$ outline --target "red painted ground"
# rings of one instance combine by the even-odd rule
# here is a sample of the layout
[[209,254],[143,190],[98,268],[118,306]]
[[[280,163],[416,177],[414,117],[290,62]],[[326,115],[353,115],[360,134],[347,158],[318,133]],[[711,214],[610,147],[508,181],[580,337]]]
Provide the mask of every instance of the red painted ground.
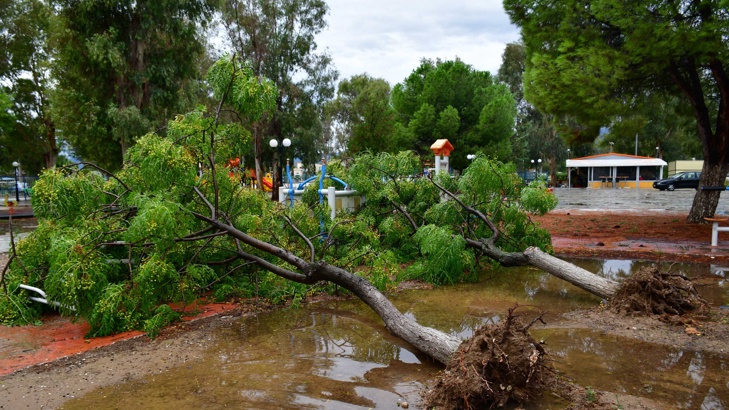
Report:
[[[56,316],[44,317],[42,326],[0,327],[0,376],[6,375],[18,370],[32,365],[44,363],[112,344],[118,341],[138,337],[145,337],[143,332],[133,331],[105,337],[85,339],[84,335],[89,331],[89,326],[86,322],[73,323],[67,318]],[[182,321],[189,321],[214,315],[235,309],[237,305],[231,304],[205,304],[192,308],[188,307],[186,311],[195,312],[194,316],[184,316]]]

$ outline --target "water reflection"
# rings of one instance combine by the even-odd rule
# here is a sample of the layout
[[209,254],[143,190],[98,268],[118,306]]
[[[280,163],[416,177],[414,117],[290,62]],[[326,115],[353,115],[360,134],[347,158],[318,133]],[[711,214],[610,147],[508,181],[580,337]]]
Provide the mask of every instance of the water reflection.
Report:
[[729,390],[726,385],[725,371],[729,363],[729,357],[724,355],[685,351],[670,347],[657,346],[637,341],[597,334],[589,330],[567,330],[541,329],[534,332],[535,336],[546,340],[558,368],[581,384],[610,391],[645,397],[667,403],[677,403],[679,408],[699,408],[700,403],[707,402],[719,410],[729,403]]
[[[412,408],[417,408],[419,393],[435,377],[441,368],[386,331],[380,319],[359,301],[323,303],[297,310],[284,310],[242,320],[234,326],[220,331],[208,354],[199,360],[157,375],[96,391],[67,403],[67,409],[106,408],[133,409],[255,408],[260,409],[337,409],[396,408],[397,401],[408,401]],[[729,387],[725,376],[729,370],[729,356],[686,351],[610,336],[588,330],[535,328],[534,337],[545,340],[558,368],[583,386],[648,398],[683,408],[724,409],[729,403]],[[392,297],[393,303],[407,316],[421,323],[464,338],[472,335],[475,328],[486,323],[498,323],[510,308],[520,304],[519,311],[529,317],[547,309],[547,320],[566,311],[595,306],[600,300],[535,269],[496,269],[485,273],[479,283],[444,288],[403,292]],[[577,263],[594,271],[609,272],[616,277],[627,275],[649,262],[624,263],[582,260]],[[727,289],[713,285],[720,278],[708,268],[676,264],[671,269],[694,277],[711,278],[710,293],[725,301]],[[555,408],[545,400],[529,409]]]
[[567,260],[585,269],[603,277],[620,282],[641,269],[658,267],[662,271],[685,276],[693,279],[698,293],[711,305],[716,307],[729,305],[729,282],[727,278],[729,267],[723,267],[716,265],[664,262],[609,259],[579,259],[575,258]]

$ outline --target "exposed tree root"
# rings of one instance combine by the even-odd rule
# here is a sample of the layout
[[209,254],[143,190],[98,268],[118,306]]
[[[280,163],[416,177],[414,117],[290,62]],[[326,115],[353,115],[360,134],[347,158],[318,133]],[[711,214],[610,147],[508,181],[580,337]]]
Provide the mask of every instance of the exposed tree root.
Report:
[[555,373],[553,366],[541,342],[535,340],[527,331],[537,321],[542,321],[541,315],[525,326],[520,317],[513,314],[516,308],[509,309],[507,318],[495,325],[487,325],[479,328],[473,336],[462,343],[451,359],[436,386],[423,397],[428,407],[447,409],[476,409],[500,407],[511,401],[526,403],[538,396],[553,382]]
[[706,301],[698,295],[690,279],[682,275],[661,272],[657,267],[645,267],[625,280],[616,293],[610,300],[609,308],[615,312],[627,315],[659,315],[663,318],[692,312],[697,313],[703,313],[708,311],[709,307]]

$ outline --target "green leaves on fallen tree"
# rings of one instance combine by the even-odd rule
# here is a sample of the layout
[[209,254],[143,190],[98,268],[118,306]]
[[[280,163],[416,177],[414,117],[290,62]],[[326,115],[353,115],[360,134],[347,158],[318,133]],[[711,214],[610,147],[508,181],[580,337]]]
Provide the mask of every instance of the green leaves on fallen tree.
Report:
[[[366,154],[356,158],[349,171],[348,179],[353,188],[366,197],[365,205],[359,210],[357,217],[368,217],[377,228],[382,244],[393,250],[403,263],[414,262],[406,272],[408,278],[417,278],[440,284],[457,282],[473,271],[479,254],[476,244],[496,238],[494,245],[506,252],[520,252],[530,246],[537,246],[549,250],[551,241],[547,231],[540,228],[530,220],[529,213],[543,213],[557,206],[556,198],[542,186],[536,185],[524,188],[512,165],[481,157],[473,161],[462,177],[456,178],[444,173],[434,176],[432,182],[426,178],[416,176],[419,165],[419,159],[411,152],[396,154]],[[448,190],[453,197],[443,191]]]
[[425,257],[424,261],[410,270],[414,272],[420,271],[417,278],[436,284],[453,284],[459,281],[473,268],[474,256],[472,252],[466,250],[466,240],[461,236],[454,236],[448,228],[431,225],[426,225],[419,229],[413,238],[418,244],[422,253]]

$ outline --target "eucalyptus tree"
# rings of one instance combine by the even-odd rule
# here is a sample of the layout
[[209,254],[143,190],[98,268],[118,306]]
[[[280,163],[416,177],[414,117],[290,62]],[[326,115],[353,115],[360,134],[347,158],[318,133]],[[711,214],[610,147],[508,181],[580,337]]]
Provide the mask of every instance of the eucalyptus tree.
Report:
[[262,186],[262,160],[266,142],[270,137],[280,141],[288,137],[292,142],[291,155],[302,159],[303,163],[314,164],[321,158],[323,129],[322,120],[322,110],[324,102],[332,98],[334,93],[334,82],[339,74],[333,69],[329,54],[317,52],[317,45],[314,39],[326,26],[327,4],[322,0],[221,0],[221,8],[224,27],[234,52],[249,64],[255,75],[271,79],[278,89],[275,112],[252,123],[253,149],[258,186]]
[[407,134],[400,139],[412,141],[410,146],[399,148],[404,149],[412,149],[421,154],[428,152],[430,144],[436,139],[445,138],[450,140],[457,149],[451,158],[452,165],[458,169],[464,169],[468,163],[466,155],[480,151],[487,152],[495,158],[505,160],[511,158],[512,152],[509,140],[513,133],[514,121],[516,113],[514,99],[506,86],[496,82],[490,73],[476,70],[459,59],[452,61],[438,61],[424,60],[403,82],[396,85],[392,92],[392,102],[397,114],[397,121]]
[[[520,26],[527,53],[527,69],[525,77],[525,94],[528,100],[544,111],[553,114],[570,114],[584,121],[594,121],[633,110],[632,101],[646,92],[679,96],[692,110],[704,160],[701,185],[723,186],[729,169],[729,77],[726,70],[729,63],[729,44],[726,40],[729,21],[726,2],[653,1],[619,2],[614,0],[545,2],[529,0],[505,0],[504,6],[512,21]],[[698,222],[715,213],[720,191],[697,191],[688,220]]]
[[390,85],[383,79],[375,79],[366,74],[360,74],[344,80],[339,83],[336,97],[327,108],[335,125],[335,134],[338,144],[343,150],[345,155],[351,156],[365,151],[382,152],[395,152],[398,144],[395,138],[395,113],[390,104]]
[[186,84],[201,76],[199,63],[205,54],[201,30],[212,15],[212,5],[206,0],[163,1],[145,0],[128,0],[109,2],[90,0],[58,0],[54,3],[58,14],[58,27],[51,41],[55,51],[53,75],[57,82],[53,100],[53,113],[58,127],[80,156],[111,169],[119,168],[126,151],[140,134],[164,125],[176,113],[189,107],[180,107],[180,95]]
[[17,121],[12,128],[7,130],[2,144],[6,155],[22,163],[26,171],[37,172],[43,167],[49,168],[55,166],[60,151],[49,101],[52,81],[50,77],[51,59],[50,45],[48,40],[54,16],[51,8],[45,1],[35,0],[20,0],[11,2],[4,6],[0,20],[0,81],[4,90],[13,97],[12,111]]

